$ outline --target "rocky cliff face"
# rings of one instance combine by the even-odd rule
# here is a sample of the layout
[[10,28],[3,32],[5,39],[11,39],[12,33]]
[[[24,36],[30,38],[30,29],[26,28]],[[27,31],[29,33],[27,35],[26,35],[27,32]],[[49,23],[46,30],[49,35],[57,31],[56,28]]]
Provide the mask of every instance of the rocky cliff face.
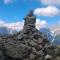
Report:
[[33,11],[29,11],[31,12],[24,18],[25,22],[24,21],[24,26],[23,30],[19,33],[11,37],[7,37],[5,41],[4,39],[2,42],[3,46],[5,49],[5,55],[10,58],[5,59],[8,60],[10,59],[11,60],[19,60],[17,59],[22,60],[49,60],[50,58],[50,60],[55,57],[58,53],[58,48],[57,50],[56,46],[52,45],[47,39],[47,38],[42,36],[44,35],[35,28],[36,16],[33,15]]

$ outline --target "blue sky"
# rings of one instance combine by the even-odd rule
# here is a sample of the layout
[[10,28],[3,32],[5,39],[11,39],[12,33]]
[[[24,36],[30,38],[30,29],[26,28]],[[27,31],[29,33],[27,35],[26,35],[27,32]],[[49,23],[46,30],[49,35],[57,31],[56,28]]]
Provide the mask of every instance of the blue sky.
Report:
[[[42,22],[43,20],[44,25],[46,23],[49,25],[51,25],[58,24],[60,21],[60,0],[0,0],[0,20],[4,21],[5,22],[14,23],[18,21],[22,21],[23,19],[30,10],[34,10],[34,12],[37,17],[37,19],[41,20],[41,21],[38,22]],[[44,22],[45,22],[45,23],[44,23]]]
[[60,0],[0,0],[0,27],[7,27],[7,28],[12,30],[12,31],[16,30],[19,31],[23,29],[24,23],[23,18],[27,15],[30,10],[34,10],[34,14],[36,15],[36,27],[39,31],[41,27],[42,28],[47,28],[45,27],[49,28],[52,33],[54,33],[54,35],[56,35],[60,34]]
[[40,3],[41,2],[31,1],[33,2],[26,0],[28,1],[18,0],[12,3],[8,3],[4,4],[4,1],[5,0],[1,1],[3,0],[0,0],[0,19],[7,20],[5,21],[11,22],[15,22],[17,20],[15,19],[22,20],[23,18],[28,12],[29,11],[32,9],[34,9],[41,6]]

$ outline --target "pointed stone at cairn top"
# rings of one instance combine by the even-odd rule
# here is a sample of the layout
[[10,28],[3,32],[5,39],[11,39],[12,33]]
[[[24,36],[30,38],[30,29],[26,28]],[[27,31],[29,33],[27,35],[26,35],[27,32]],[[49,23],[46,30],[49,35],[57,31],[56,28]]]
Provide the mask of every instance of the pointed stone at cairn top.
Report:
[[31,10],[28,15],[29,16],[33,16],[34,14],[33,15],[33,10]]
[[27,25],[32,26],[30,25],[35,26],[36,20],[36,16],[34,16],[33,11],[34,10],[31,10],[28,15],[24,18],[25,22],[24,21],[24,26],[29,26]]

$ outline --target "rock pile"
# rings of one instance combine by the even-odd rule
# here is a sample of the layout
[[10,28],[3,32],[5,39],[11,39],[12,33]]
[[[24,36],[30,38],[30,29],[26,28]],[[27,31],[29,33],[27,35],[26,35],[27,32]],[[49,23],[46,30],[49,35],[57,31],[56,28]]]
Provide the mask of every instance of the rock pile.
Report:
[[8,60],[50,60],[55,57],[56,57],[56,56],[58,52],[58,48],[57,50],[56,46],[52,45],[47,39],[47,38],[42,36],[44,35],[36,29],[35,26],[36,20],[36,16],[33,15],[33,11],[29,11],[31,12],[24,18],[25,22],[24,23],[24,27],[22,31],[18,34],[17,35],[12,37],[13,38],[9,37],[11,38],[7,38],[7,40],[2,41],[2,44],[4,48],[5,49],[3,54],[4,54],[5,57],[6,55],[5,59]]

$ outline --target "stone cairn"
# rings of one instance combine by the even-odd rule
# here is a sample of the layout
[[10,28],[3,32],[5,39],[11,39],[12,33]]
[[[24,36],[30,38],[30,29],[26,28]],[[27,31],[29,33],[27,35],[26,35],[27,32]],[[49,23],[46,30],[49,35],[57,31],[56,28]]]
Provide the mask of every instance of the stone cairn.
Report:
[[2,58],[1,56],[1,59],[0,60],[45,60],[50,60],[55,57],[56,57],[56,56],[58,53],[58,49],[55,47],[57,46],[55,46],[51,43],[49,42],[45,36],[43,36],[43,34],[36,29],[35,26],[36,20],[36,16],[33,15],[33,11],[29,11],[31,12],[23,19],[25,20],[23,30],[19,33],[11,37],[8,37],[4,40],[5,39],[1,40],[1,46],[3,46],[1,49],[3,48],[4,51],[1,50],[0,51],[2,51],[3,54],[1,55],[1,52],[0,55],[3,56],[5,58],[3,59]]

